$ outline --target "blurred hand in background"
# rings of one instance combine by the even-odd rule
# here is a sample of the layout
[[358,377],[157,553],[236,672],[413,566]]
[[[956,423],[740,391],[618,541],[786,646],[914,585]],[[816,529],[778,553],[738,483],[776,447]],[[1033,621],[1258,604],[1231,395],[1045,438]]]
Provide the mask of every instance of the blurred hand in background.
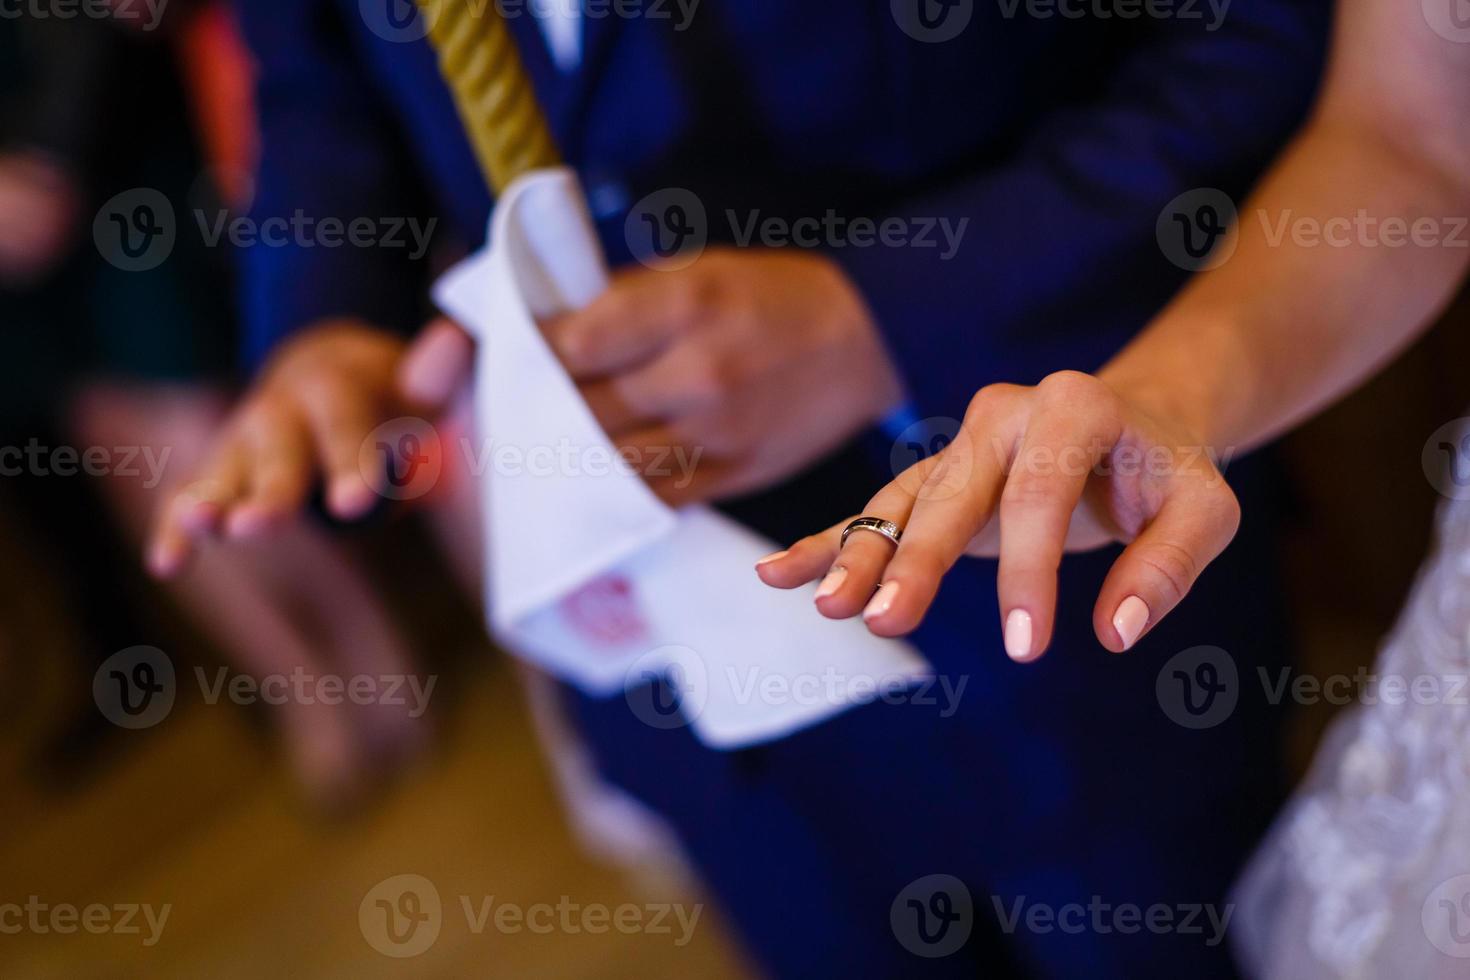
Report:
[[66,256],[74,237],[81,207],[79,190],[69,172],[61,165],[40,153],[12,152],[0,154],[0,286],[24,287],[41,278]]

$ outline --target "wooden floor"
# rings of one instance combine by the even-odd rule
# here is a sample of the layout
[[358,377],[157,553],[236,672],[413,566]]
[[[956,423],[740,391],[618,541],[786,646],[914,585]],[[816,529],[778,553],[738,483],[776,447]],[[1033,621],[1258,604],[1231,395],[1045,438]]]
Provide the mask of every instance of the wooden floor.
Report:
[[[622,903],[684,902],[688,916],[699,897],[632,885],[623,874],[579,854],[569,835],[507,666],[489,662],[456,682],[460,690],[439,755],[400,781],[367,811],[342,821],[318,818],[304,805],[259,727],[239,707],[181,702],[157,729],[109,734],[103,764],[75,790],[43,790],[27,769],[38,742],[26,736],[6,741],[0,768],[0,978],[173,977],[746,977],[711,909],[704,907],[687,945],[675,945],[682,932],[675,919],[672,934],[497,931],[492,920],[476,933],[484,903],[603,905],[614,911]],[[398,959],[375,952],[359,919],[359,907],[378,882],[407,873],[430,880],[443,903],[438,937],[422,955]],[[45,904],[171,906],[160,940],[149,948],[141,935],[41,934],[28,927],[12,935],[16,914],[3,912],[4,903],[25,904],[32,895]],[[44,672],[27,699],[3,698],[21,735],[41,730],[35,704],[54,704],[59,679]],[[11,648],[0,655],[11,668],[20,662]]]

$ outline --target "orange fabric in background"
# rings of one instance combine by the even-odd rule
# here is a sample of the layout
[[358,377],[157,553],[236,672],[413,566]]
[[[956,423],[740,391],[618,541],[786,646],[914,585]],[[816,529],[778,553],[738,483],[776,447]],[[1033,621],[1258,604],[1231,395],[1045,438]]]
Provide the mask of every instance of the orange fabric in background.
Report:
[[248,207],[258,145],[256,116],[253,95],[254,67],[232,12],[225,3],[209,3],[188,17],[176,40],[178,63],[193,113],[203,156],[224,203],[234,211]]

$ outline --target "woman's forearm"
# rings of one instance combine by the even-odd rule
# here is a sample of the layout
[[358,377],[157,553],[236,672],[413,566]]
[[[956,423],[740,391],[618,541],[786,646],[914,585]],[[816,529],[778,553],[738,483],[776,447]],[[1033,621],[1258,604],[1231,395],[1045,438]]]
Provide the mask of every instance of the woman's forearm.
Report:
[[1302,132],[1239,213],[1234,254],[1218,269],[1200,274],[1154,322],[1100,373],[1113,387],[1179,422],[1211,446],[1246,448],[1268,440],[1338,398],[1376,370],[1426,327],[1451,297],[1470,262],[1469,187],[1436,163],[1380,138],[1371,128],[1321,117]]

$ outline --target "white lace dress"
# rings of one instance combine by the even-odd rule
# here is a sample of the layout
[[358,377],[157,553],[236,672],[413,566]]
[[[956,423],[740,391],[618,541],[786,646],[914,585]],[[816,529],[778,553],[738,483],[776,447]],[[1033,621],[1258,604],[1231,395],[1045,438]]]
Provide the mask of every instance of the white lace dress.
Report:
[[1237,887],[1234,937],[1237,952],[1251,976],[1273,980],[1344,978],[1372,980],[1442,980],[1470,978],[1470,501],[1449,501],[1439,514],[1436,551],[1422,568],[1405,611],[1381,651],[1370,687],[1371,702],[1355,706],[1330,730],[1307,779],[1260,848]]

